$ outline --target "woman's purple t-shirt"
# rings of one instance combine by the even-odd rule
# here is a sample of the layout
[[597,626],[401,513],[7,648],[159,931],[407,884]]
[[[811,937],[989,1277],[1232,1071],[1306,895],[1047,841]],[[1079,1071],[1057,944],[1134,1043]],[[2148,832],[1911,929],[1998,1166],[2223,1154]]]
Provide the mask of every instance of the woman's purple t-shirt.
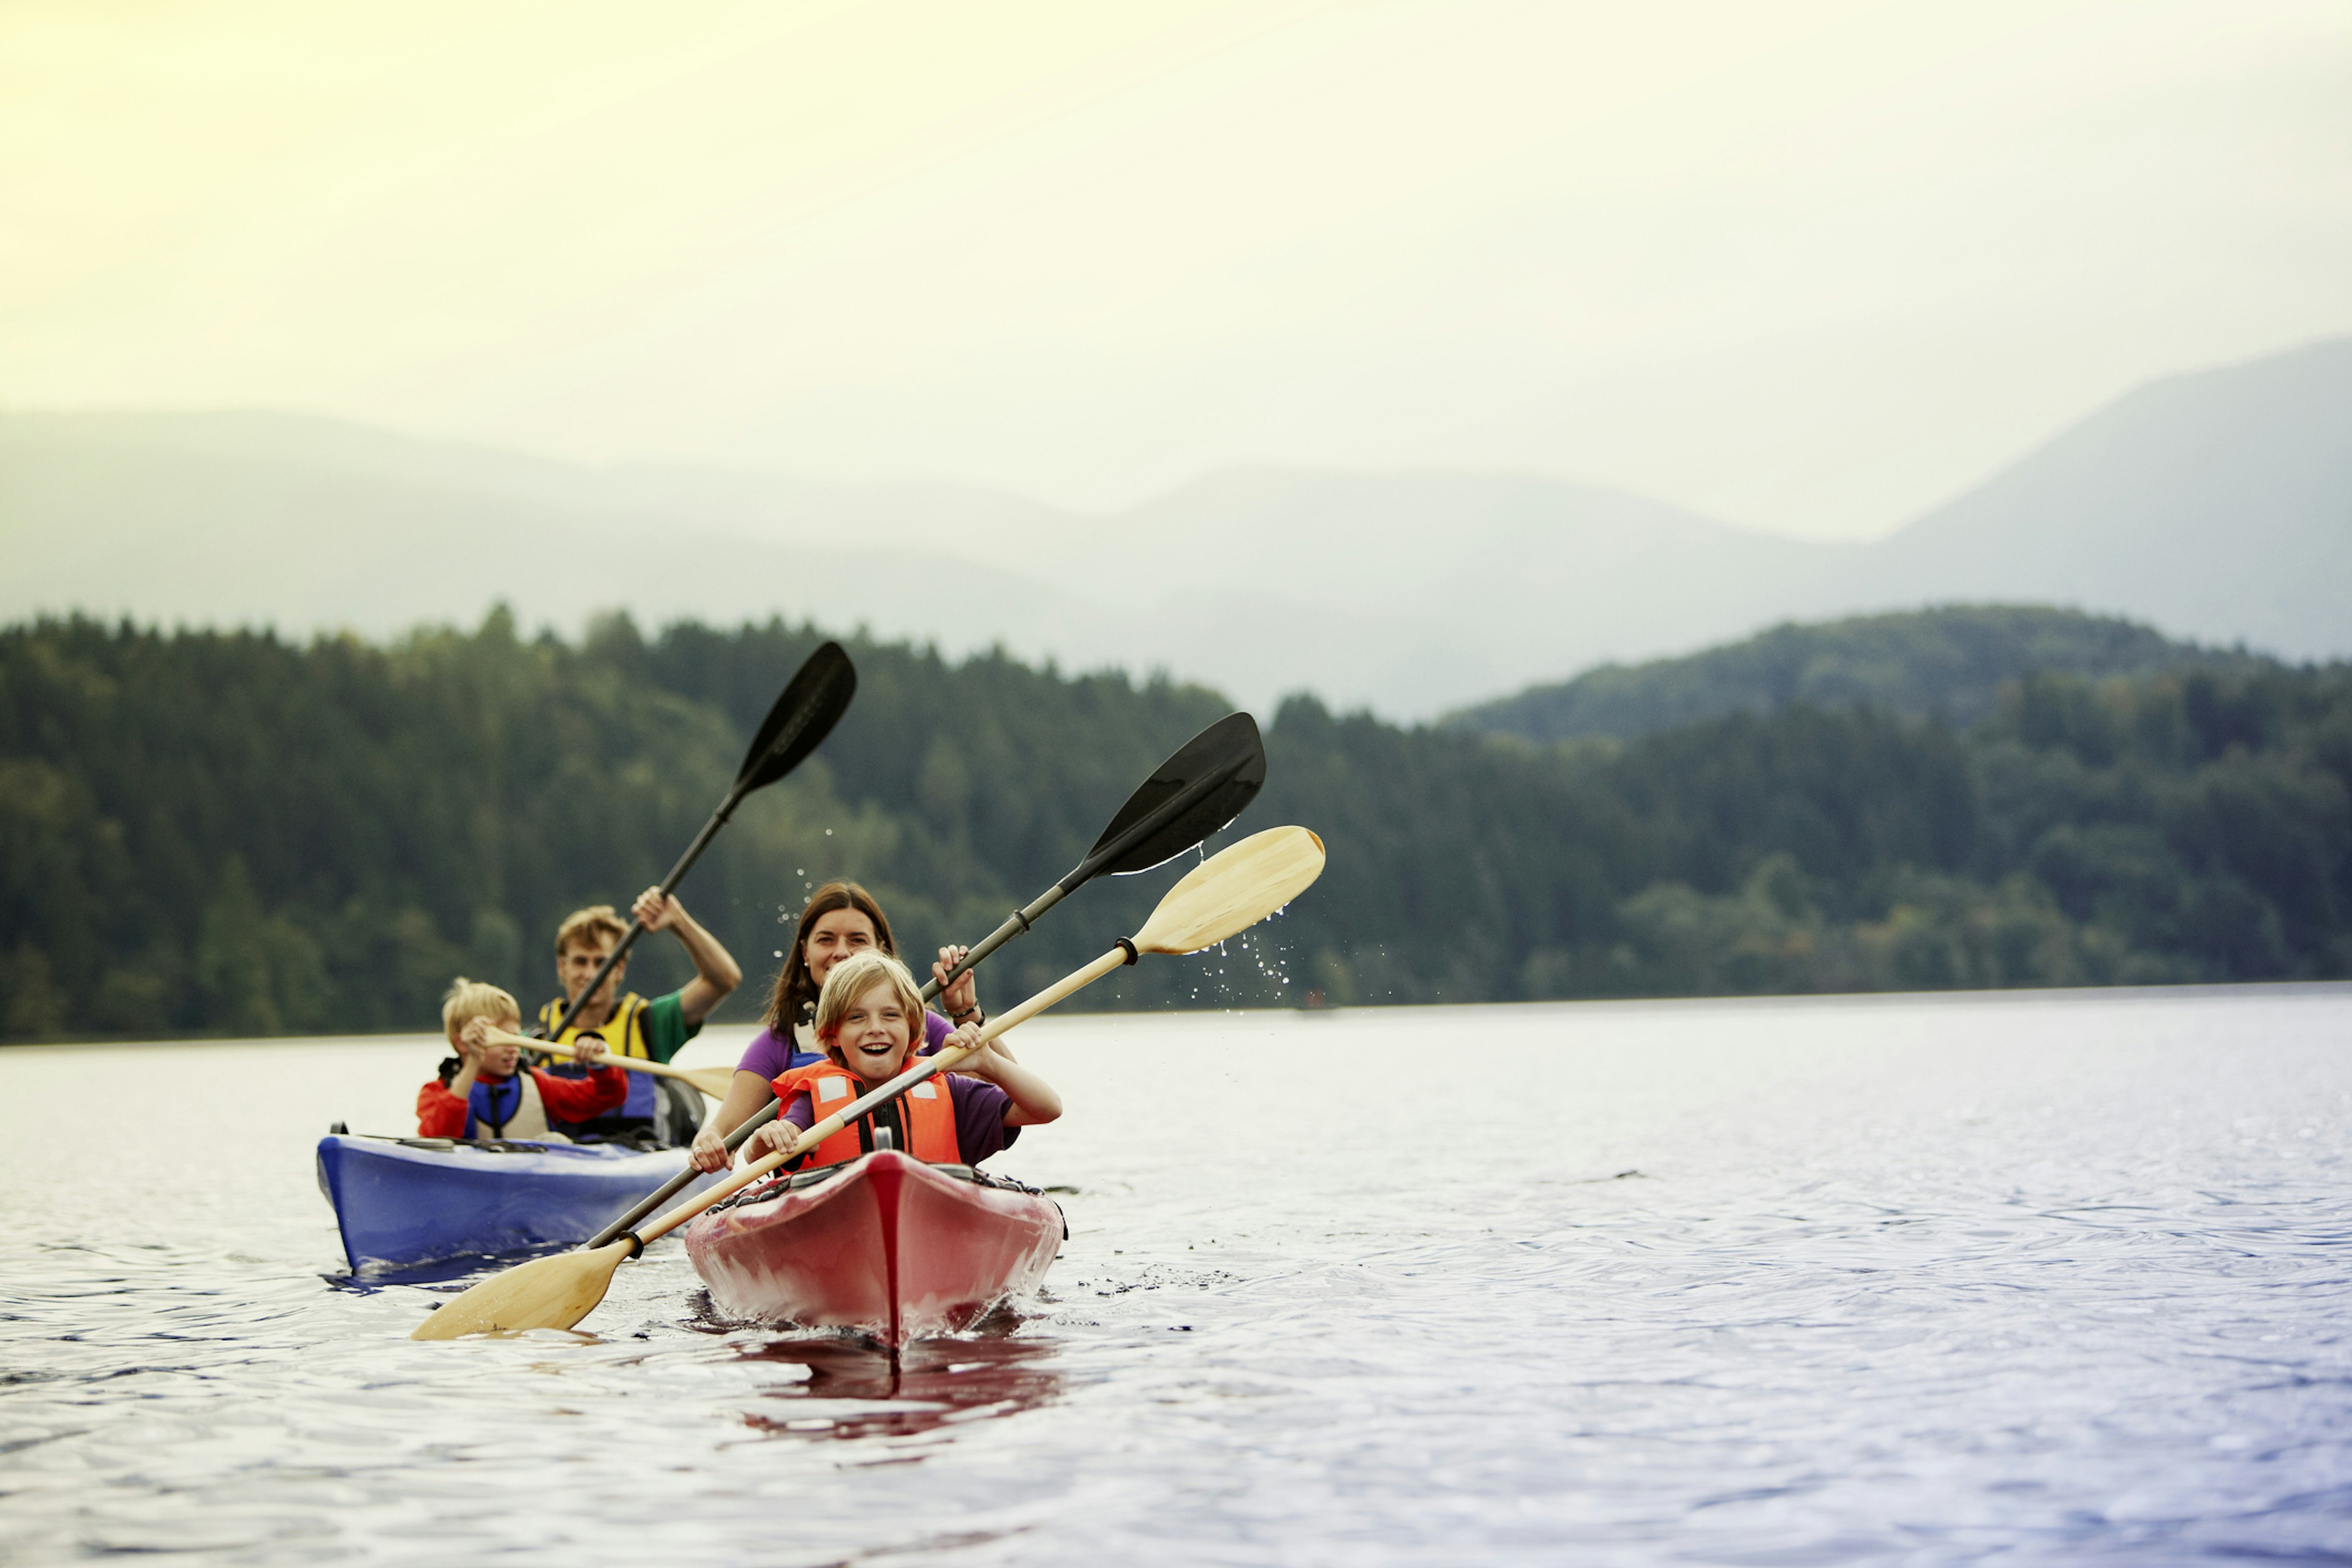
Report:
[[[764,1028],[753,1040],[740,1061],[738,1070],[755,1073],[770,1082],[788,1070],[797,1051],[788,1032],[781,1037],[773,1028]],[[953,1030],[948,1020],[936,1012],[925,1010],[925,1044],[919,1048],[919,1054],[934,1054]]]

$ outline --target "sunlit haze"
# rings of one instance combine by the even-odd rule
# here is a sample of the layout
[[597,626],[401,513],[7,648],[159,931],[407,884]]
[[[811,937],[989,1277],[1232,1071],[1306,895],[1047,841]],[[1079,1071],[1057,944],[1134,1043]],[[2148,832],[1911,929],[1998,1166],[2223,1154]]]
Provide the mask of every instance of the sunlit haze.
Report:
[[1949,4],[1166,3],[348,4],[256,0],[200,5],[19,0],[0,23],[0,402],[13,407],[288,408],[583,458],[684,458],[819,477],[958,479],[1090,508],[1121,505],[1235,464],[1517,471],[1612,484],[1745,525],[1822,537],[1883,534],[2136,383],[2352,329],[2352,7],[2267,0]]

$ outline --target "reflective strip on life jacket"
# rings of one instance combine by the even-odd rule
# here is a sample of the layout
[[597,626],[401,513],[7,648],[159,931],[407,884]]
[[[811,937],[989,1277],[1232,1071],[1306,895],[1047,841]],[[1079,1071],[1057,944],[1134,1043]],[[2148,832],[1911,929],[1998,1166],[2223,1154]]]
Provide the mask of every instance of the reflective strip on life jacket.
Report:
[[[900,1122],[909,1130],[902,1147],[915,1158],[929,1163],[960,1163],[961,1155],[951,1094],[944,1075],[919,1083],[898,1100]],[[801,1091],[809,1093],[816,1122],[849,1106],[866,1088],[846,1069],[829,1060],[792,1069],[772,1081],[778,1100],[787,1106]],[[875,1116],[869,1115],[819,1142],[805,1168],[849,1163],[872,1151]]]
[[[557,1044],[575,1044],[583,1036],[593,1034],[602,1038],[611,1053],[651,1060],[643,1021],[648,1003],[635,993],[625,994],[615,1005],[612,1017],[599,1026],[575,1026],[552,1037]],[[628,1073],[628,1098],[610,1116],[650,1119],[656,1114],[657,1089],[654,1074]],[[558,999],[544,1005],[539,1016],[542,1030],[552,1030],[568,1007],[568,1000]],[[550,1069],[565,1078],[586,1078],[590,1071],[574,1062],[559,1061]]]
[[550,1130],[541,1097],[530,1069],[520,1068],[512,1077],[498,1082],[478,1077],[468,1092],[468,1113],[464,1133],[465,1138],[529,1139],[545,1137]]

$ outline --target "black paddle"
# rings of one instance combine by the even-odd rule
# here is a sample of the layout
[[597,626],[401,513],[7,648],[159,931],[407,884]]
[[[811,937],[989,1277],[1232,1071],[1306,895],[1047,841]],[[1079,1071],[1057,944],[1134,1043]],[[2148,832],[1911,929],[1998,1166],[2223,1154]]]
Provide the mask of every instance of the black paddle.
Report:
[[[747,795],[786,776],[819,745],[847,710],[856,688],[856,670],[844,648],[830,640],[813,652],[781,693],[752,740],[738,774],[719,805],[659,886],[665,897],[673,890]],[[635,918],[594,976],[571,1002],[550,1037],[561,1038],[643,932],[643,925]]]
[[1265,762],[1259,730],[1250,714],[1236,711],[1202,731],[1171,757],[1132,794],[1078,866],[1029,905],[1016,910],[949,973],[950,984],[1029,927],[1034,921],[1081,885],[1100,874],[1127,875],[1147,870],[1192,847],[1234,819],[1265,782]]
[[[1266,764],[1258,726],[1247,712],[1234,712],[1206,728],[1167,759],[1128,799],[1076,868],[1027,906],[1016,910],[949,973],[950,984],[989,956],[1076,889],[1100,874],[1127,875],[1149,869],[1197,845],[1234,819],[1263,785]],[[599,1247],[630,1229],[688,1185],[699,1173],[690,1165],[602,1231],[586,1245]],[[725,1138],[730,1152],[778,1114],[782,1106],[772,1099]],[[924,984],[921,996],[928,1003],[943,988],[936,979]]]

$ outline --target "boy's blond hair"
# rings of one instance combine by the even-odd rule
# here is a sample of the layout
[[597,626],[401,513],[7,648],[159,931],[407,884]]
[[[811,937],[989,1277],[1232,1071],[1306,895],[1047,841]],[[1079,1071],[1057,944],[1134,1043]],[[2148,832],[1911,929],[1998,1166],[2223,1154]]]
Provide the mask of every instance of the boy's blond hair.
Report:
[[567,947],[575,940],[593,940],[601,936],[616,942],[628,930],[627,924],[618,917],[614,905],[601,904],[576,910],[561,923],[555,937],[555,952],[559,959],[564,956]]
[[503,989],[486,983],[470,980],[461,975],[456,978],[444,999],[442,1013],[446,1034],[454,1039],[463,1026],[477,1017],[520,1022],[520,1010],[514,997]]
[[849,1007],[878,982],[888,984],[907,1016],[912,1043],[919,1047],[923,1042],[925,1009],[920,994],[908,968],[896,958],[868,947],[839,961],[828,973],[817,1003],[814,1030],[827,1055],[836,1055],[835,1037]]

